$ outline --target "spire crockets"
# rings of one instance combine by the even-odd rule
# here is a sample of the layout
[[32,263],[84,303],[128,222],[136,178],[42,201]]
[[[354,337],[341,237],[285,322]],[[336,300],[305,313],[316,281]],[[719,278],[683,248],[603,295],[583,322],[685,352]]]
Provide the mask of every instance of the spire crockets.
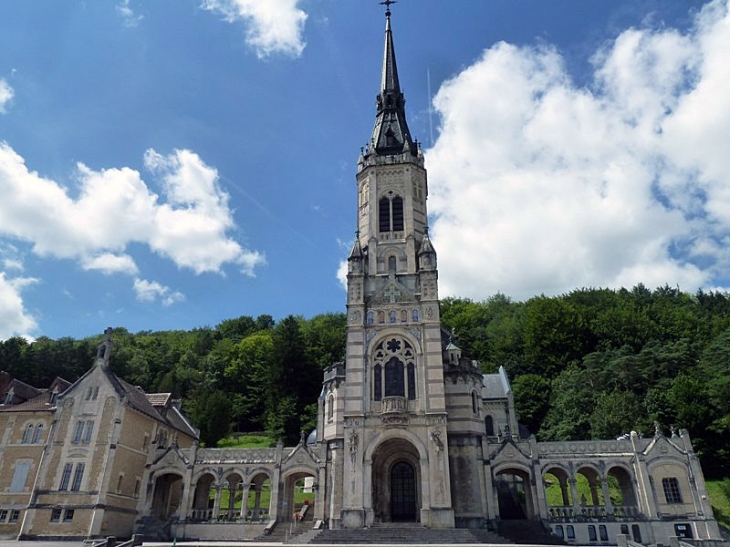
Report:
[[395,2],[382,2],[386,7],[386,19],[385,42],[381,83],[381,90],[377,97],[377,103],[376,120],[370,144],[367,149],[366,156],[374,153],[380,156],[395,155],[410,151],[412,155],[417,155],[417,148],[414,144],[407,125],[405,111],[405,98],[400,88],[390,20],[390,4]]

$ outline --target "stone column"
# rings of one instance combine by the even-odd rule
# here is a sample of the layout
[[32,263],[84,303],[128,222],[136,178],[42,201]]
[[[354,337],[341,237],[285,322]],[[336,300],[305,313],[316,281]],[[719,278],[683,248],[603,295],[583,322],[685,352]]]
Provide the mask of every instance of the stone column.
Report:
[[314,508],[314,520],[324,520],[325,516],[324,509],[325,511],[325,495],[327,482],[326,481],[327,477],[326,464],[320,464],[313,488],[314,490],[313,494]]
[[217,522],[219,518],[220,514],[220,507],[222,488],[222,484],[218,483],[215,485],[216,491],[214,502],[213,513],[213,520]]
[[231,483],[229,480],[229,488],[228,486],[229,494],[229,501],[227,510],[226,519],[229,520],[233,519],[235,499],[235,496],[237,488],[237,483]]
[[600,478],[605,508],[607,517],[613,515],[613,507],[612,502],[610,496],[610,492],[607,477],[602,477]]
[[252,522],[258,522],[259,520],[260,512],[261,508],[260,504],[261,500],[261,491],[262,485],[258,485],[260,486],[255,487],[254,494],[254,507],[252,511]]
[[250,483],[244,483],[242,490],[242,503],[239,517],[240,516],[242,520],[245,520],[247,516],[248,506],[248,501],[250,489]]
[[571,505],[568,489],[567,479],[563,478],[559,478],[559,484],[561,491],[563,506],[567,507]]
[[571,490],[572,502],[573,511],[576,516],[581,514],[580,501],[578,495],[577,485],[577,481],[575,477],[571,477],[567,480],[569,480]]

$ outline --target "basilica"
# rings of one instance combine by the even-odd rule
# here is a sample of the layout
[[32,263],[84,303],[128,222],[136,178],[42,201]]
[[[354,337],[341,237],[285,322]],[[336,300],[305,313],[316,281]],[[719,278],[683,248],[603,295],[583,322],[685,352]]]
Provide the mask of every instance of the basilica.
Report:
[[480,363],[469,359],[439,321],[438,256],[428,234],[428,179],[423,153],[408,128],[388,8],[381,80],[373,132],[357,163],[357,235],[347,261],[347,359],[324,370],[317,429],[296,446],[265,449],[201,449],[196,432],[168,394],[147,394],[116,377],[108,367],[112,343],[108,336],[102,344],[93,369],[72,385],[59,380],[54,386],[16,398],[27,387],[6,382],[0,416],[0,537],[35,539],[145,535],[161,539],[235,540],[262,537],[294,523],[309,530],[365,529],[389,523],[408,523],[428,529],[498,529],[507,521],[531,523],[569,544],[617,544],[619,536],[643,544],[669,543],[672,537],[700,540],[720,540],[700,465],[687,430],[663,431],[659,425],[650,437],[633,433],[618,439],[540,443],[519,425],[507,372],[483,375]]

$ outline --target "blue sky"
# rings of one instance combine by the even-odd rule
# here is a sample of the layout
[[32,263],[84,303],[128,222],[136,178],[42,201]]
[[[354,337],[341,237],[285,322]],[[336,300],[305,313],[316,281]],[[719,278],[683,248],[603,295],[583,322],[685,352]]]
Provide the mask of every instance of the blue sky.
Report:
[[[341,265],[355,233],[355,162],[373,127],[385,18],[377,0],[109,0],[105,2],[34,0],[0,4],[0,340],[13,336],[85,337],[112,325],[138,330],[191,329],[242,315],[305,315],[344,310]],[[393,8],[394,37],[410,128],[427,153],[431,233],[439,256],[441,294],[484,299],[499,291],[517,300],[589,286],[675,285],[687,291],[730,288],[730,153],[730,22],[727,0],[568,1],[400,0]]]

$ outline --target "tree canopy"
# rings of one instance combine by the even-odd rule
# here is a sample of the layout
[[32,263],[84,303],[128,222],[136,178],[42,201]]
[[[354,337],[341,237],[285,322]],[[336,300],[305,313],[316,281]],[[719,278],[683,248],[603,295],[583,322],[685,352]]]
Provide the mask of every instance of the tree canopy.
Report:
[[[481,361],[484,372],[493,372],[504,365],[512,383],[519,419],[541,440],[569,440],[616,437],[632,430],[650,433],[656,420],[668,433],[672,427],[688,429],[708,476],[730,476],[730,295],[718,292],[685,293],[667,286],[651,290],[640,284],[631,289],[586,288],[555,297],[539,296],[517,303],[501,293],[481,302],[455,298],[441,300],[441,315],[444,325],[454,332],[465,354]],[[119,376],[149,392],[169,392],[184,401],[184,409],[202,431],[202,438],[209,447],[229,431],[264,431],[291,444],[316,424],[316,406],[324,368],[345,358],[345,313],[326,313],[307,319],[291,315],[277,322],[270,316],[228,318],[215,327],[201,327],[189,331],[129,332],[122,328],[114,328],[111,366]],[[40,338],[32,342],[13,337],[0,343],[0,369],[31,385],[46,387],[57,375],[73,382],[91,366],[101,335],[80,340]]]

